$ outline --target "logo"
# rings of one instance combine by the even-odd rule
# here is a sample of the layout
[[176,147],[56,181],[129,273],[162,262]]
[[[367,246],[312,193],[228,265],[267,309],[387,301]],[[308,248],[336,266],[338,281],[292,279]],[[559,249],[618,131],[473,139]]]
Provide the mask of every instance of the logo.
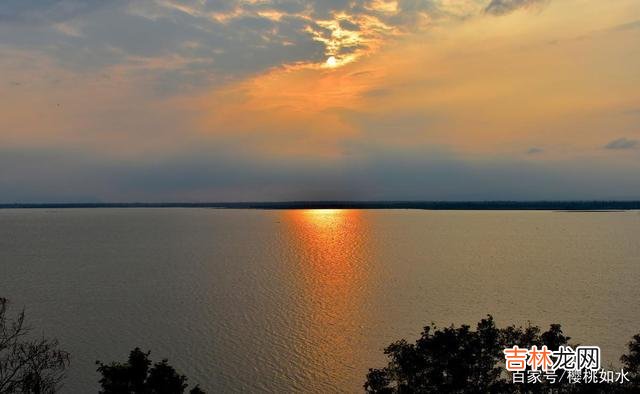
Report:
[[601,349],[597,346],[578,346],[574,349],[569,346],[560,346],[558,350],[549,350],[545,344],[540,348],[534,345],[530,348],[522,348],[515,346],[503,350],[506,369],[512,373],[512,383],[527,383],[532,384],[546,382],[550,384],[565,382],[572,384],[585,383],[621,383],[629,382],[628,373],[622,369],[618,371],[605,370],[601,368]]

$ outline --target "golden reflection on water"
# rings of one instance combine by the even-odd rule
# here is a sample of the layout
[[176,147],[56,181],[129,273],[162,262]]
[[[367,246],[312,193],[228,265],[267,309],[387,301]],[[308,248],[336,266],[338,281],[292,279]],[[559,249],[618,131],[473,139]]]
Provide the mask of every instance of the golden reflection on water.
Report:
[[292,235],[297,239],[295,245],[301,249],[300,269],[306,282],[306,290],[319,303],[324,307],[333,309],[338,306],[344,306],[342,300],[349,296],[353,296],[362,279],[362,243],[364,235],[361,214],[354,210],[324,209],[290,211],[288,219],[292,230]]
[[362,304],[365,295],[368,271],[367,272],[366,252],[367,226],[361,211],[333,209],[314,209],[286,211],[286,223],[299,257],[292,268],[296,273],[301,291],[306,296],[305,300],[310,338],[309,356],[316,362],[322,363],[322,369],[336,382],[346,378],[344,375],[345,367],[353,367],[358,361],[356,334],[364,319]]

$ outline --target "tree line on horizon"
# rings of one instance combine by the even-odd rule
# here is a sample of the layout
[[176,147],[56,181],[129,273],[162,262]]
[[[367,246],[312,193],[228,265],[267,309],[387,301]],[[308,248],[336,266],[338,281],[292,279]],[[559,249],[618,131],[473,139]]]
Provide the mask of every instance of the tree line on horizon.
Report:
[[242,209],[393,209],[457,210],[540,210],[595,211],[620,210],[640,210],[640,200],[532,200],[528,201],[498,200],[463,201],[422,201],[418,200],[408,201],[399,200],[365,201],[337,201],[307,201],[251,202],[167,202],[153,203],[149,202],[99,203],[0,203],[0,209],[54,209],[77,208],[219,208]]

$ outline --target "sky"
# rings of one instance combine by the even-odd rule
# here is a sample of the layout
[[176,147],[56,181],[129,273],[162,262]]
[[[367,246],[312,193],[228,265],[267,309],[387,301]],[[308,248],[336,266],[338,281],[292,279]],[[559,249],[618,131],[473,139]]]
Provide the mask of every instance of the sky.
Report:
[[0,202],[117,202],[355,200],[497,200],[640,199],[640,3],[636,0],[277,0],[5,0],[0,3]]

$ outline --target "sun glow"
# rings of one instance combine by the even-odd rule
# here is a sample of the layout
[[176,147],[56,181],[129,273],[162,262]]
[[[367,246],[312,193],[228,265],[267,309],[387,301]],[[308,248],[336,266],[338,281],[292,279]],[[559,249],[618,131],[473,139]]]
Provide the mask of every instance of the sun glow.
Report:
[[337,231],[339,228],[352,213],[350,210],[334,209],[310,209],[301,211],[305,221],[308,226],[311,226],[318,231]]
[[326,66],[330,68],[334,68],[337,67],[338,63],[338,61],[335,56],[330,56],[326,61]]

